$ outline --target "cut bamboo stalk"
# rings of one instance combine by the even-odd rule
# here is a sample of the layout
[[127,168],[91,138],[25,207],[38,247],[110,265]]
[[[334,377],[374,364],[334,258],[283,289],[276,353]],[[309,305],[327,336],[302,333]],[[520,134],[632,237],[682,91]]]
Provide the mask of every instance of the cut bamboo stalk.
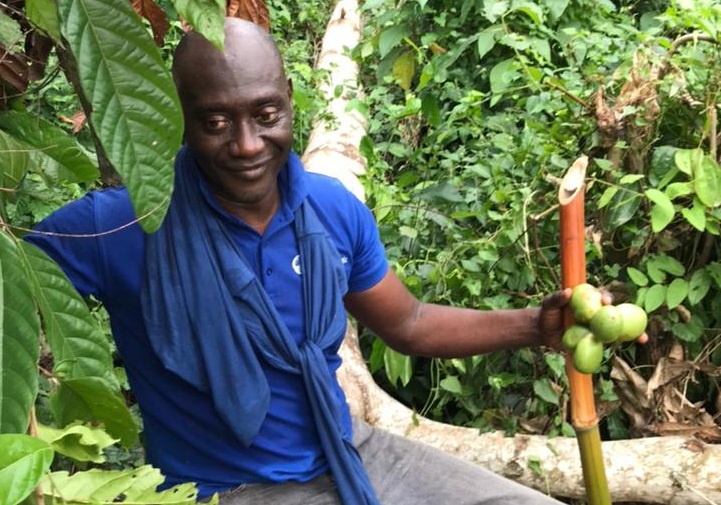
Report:
[[[590,505],[611,505],[611,500],[604,465],[594,396],[592,375],[578,372],[573,365],[571,353],[566,352],[566,369],[569,381],[571,422],[577,436],[587,496]],[[575,161],[565,174],[561,182],[558,195],[560,207],[560,240],[562,288],[572,288],[586,281],[585,235],[584,230],[585,176],[588,159],[585,155]],[[573,318],[568,307],[564,315],[566,328],[573,323]]]

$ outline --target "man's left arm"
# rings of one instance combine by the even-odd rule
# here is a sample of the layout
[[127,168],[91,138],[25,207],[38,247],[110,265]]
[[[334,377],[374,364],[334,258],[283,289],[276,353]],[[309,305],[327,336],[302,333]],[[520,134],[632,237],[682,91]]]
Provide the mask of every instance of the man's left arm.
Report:
[[558,347],[563,329],[563,310],[570,297],[570,290],[559,291],[546,297],[539,308],[491,310],[484,311],[421,302],[411,294],[392,270],[388,270],[382,280],[370,289],[347,295],[345,299],[347,309],[362,325],[371,329],[391,347],[404,354],[444,358],[460,357],[486,353],[499,350],[544,345]]

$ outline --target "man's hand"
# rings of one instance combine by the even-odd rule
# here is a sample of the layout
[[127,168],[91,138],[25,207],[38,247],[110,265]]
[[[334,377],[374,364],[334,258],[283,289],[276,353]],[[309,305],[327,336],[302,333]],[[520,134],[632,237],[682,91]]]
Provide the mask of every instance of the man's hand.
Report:
[[[564,321],[564,311],[570,300],[572,291],[571,287],[558,291],[546,296],[541,303],[541,308],[538,323],[538,327],[541,338],[540,345],[544,345],[556,349],[561,349],[561,340],[565,328]],[[608,305],[613,303],[613,297],[608,291],[602,291],[602,303]],[[644,333],[635,341],[640,344],[645,344],[648,340],[648,335]]]

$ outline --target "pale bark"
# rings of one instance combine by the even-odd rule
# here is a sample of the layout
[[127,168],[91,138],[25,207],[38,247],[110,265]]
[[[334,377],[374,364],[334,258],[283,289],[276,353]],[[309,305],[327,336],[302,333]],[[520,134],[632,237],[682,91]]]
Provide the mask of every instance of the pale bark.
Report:
[[[519,435],[507,438],[501,432],[481,434],[475,429],[452,426],[423,418],[396,401],[376,385],[361,354],[355,329],[351,323],[341,353],[344,363],[339,372],[339,379],[346,394],[353,413],[375,426],[405,437],[421,441],[531,487],[558,497],[580,498],[586,496],[578,447],[575,438],[554,438]],[[638,502],[670,505],[721,504],[721,447],[702,443],[693,437],[668,436],[662,437],[603,442],[603,451],[610,491],[614,502]],[[304,157],[308,169],[337,177],[359,197],[363,199],[363,187],[356,177],[364,172],[364,161],[358,151],[359,141],[365,133],[365,121],[357,112],[347,113],[346,106],[350,97],[361,92],[357,84],[357,67],[344,52],[359,42],[361,24],[355,1],[339,1],[324,39],[319,65],[332,70],[332,82],[325,84],[323,88],[336,121],[317,124]],[[339,97],[334,96],[336,85],[343,85],[344,93]]]

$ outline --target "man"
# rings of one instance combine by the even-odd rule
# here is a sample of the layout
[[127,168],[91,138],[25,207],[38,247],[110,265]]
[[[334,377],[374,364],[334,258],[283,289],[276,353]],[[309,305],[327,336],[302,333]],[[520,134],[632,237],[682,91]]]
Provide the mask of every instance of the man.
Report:
[[161,469],[170,485],[188,481],[198,482],[201,499],[221,492],[221,504],[454,504],[552,504],[558,501],[426,447],[352,421],[335,373],[340,363],[337,352],[345,332],[346,310],[398,351],[420,356],[457,357],[535,345],[557,345],[562,327],[561,309],[569,299],[569,290],[546,297],[540,309],[480,311],[421,303],[410,294],[388,266],[371,212],[332,178],[306,172],[292,149],[292,88],[273,40],[254,24],[236,19],[226,20],[226,50],[223,54],[198,34],[188,33],[176,51],[173,72],[185,118],[185,144],[176,158],[176,190],[162,230],[147,237],[136,224],[111,234],[98,235],[135,219],[125,188],[93,192],[59,210],[39,225],[37,230],[96,236],[68,239],[37,233],[28,238],[58,261],[80,293],[102,299],[110,315],[113,334],[143,416],[147,461]]

